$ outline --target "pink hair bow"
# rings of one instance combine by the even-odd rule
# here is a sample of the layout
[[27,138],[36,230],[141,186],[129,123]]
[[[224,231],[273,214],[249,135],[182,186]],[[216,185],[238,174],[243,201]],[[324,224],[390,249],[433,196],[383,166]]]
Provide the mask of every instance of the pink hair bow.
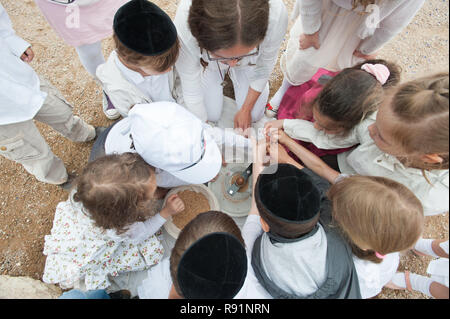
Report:
[[377,252],[375,252],[376,257],[380,259],[384,259],[386,256],[387,255],[383,255]]
[[362,64],[361,69],[371,74],[383,85],[386,83],[390,75],[390,71],[389,70],[385,65],[381,64],[371,64],[367,63],[363,65]]

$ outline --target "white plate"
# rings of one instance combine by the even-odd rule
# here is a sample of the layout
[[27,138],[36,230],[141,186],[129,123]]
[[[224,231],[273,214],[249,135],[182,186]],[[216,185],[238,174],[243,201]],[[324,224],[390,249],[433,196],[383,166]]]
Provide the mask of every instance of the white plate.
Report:
[[251,208],[252,192],[252,174],[248,180],[249,185],[246,191],[242,193],[237,193],[232,197],[226,194],[226,192],[229,186],[225,181],[229,180],[232,175],[238,172],[243,172],[249,165],[249,163],[239,164],[233,163],[229,163],[221,169],[218,179],[214,182],[209,182],[208,187],[213,193],[218,201],[222,211],[232,217],[243,217],[247,216]]

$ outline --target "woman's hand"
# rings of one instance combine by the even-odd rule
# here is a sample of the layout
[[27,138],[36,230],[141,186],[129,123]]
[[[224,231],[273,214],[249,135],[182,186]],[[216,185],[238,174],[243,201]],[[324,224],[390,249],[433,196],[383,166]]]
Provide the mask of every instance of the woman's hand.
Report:
[[264,127],[264,134],[267,136],[270,131],[274,129],[281,129],[283,128],[284,120],[274,120],[266,123]]
[[273,143],[280,143],[285,145],[291,141],[292,141],[292,137],[291,139],[282,129],[277,129],[279,130],[273,130],[267,133],[271,135],[268,135],[268,136]]
[[172,194],[174,195],[169,196],[163,209],[161,210],[160,215],[167,220],[168,218],[177,214],[183,211],[185,208],[184,204],[180,197],[176,194]]
[[270,157],[272,163],[280,163],[278,164],[287,163],[291,163],[293,159],[291,158],[283,145],[273,143],[268,146],[268,150]]
[[303,50],[313,47],[318,50],[320,47],[319,35],[319,31],[318,31],[315,33],[310,35],[306,34],[302,34],[301,33],[299,43],[300,41],[300,49]]

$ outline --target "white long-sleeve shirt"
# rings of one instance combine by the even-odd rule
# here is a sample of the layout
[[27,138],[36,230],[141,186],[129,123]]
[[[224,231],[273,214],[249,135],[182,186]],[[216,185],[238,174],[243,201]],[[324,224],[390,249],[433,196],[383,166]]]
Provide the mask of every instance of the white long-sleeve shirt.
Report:
[[[313,143],[316,147],[324,149],[333,149],[349,147],[357,144],[361,144],[353,150],[344,153],[338,154],[338,161],[340,172],[347,174],[356,174],[368,176],[382,176],[396,181],[408,187],[418,198],[421,202],[424,208],[424,213],[426,216],[444,213],[449,210],[449,170],[432,170],[423,172],[419,169],[406,167],[394,156],[382,152],[376,145],[370,136],[368,128],[376,120],[376,112],[354,128],[346,137],[340,137],[333,135],[328,135],[315,129],[312,123],[304,120],[285,120],[283,128],[288,135],[295,139]],[[425,174],[431,183],[428,183],[423,174]]]
[[[188,25],[188,21],[189,9],[193,0],[181,0],[179,4],[174,22],[176,26],[181,44],[180,55],[177,61],[176,66],[181,79],[184,100],[187,108],[203,121],[207,121],[207,112],[204,104],[203,91],[201,85],[201,73],[204,67],[199,63],[202,56],[201,50],[196,39],[192,34]],[[257,60],[256,65],[249,73],[250,87],[257,92],[262,92],[266,85],[272,72],[278,57],[279,49],[286,32],[288,23],[288,17],[287,10],[282,0],[269,0],[270,9],[268,29],[265,38],[261,44]]]
[[[364,54],[368,54],[376,52],[386,43],[396,36],[402,29],[408,25],[425,2],[425,0],[390,0],[388,1],[382,1],[376,4],[379,12],[371,11],[367,7],[368,15],[372,15],[373,18],[379,17],[379,24],[366,23],[362,25],[358,31],[358,36],[363,40],[359,47],[359,51]],[[301,16],[303,29],[306,34],[312,34],[318,31],[322,24],[322,11],[326,9],[322,7],[323,0],[297,0],[291,17],[294,21],[298,16]],[[334,4],[347,10],[353,10],[352,0],[331,0]],[[361,6],[354,9],[360,11],[365,10]]]
[[33,118],[42,106],[47,94],[40,91],[40,83],[39,78],[35,71],[25,62],[20,59],[21,56],[31,44],[16,35],[9,17],[3,6],[0,3],[0,125],[12,124],[30,120]]

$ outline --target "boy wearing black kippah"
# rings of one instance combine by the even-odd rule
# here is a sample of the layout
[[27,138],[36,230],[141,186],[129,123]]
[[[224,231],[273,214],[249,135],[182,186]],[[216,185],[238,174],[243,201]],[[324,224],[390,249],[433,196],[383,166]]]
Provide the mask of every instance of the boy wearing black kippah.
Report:
[[100,65],[97,69],[96,75],[101,82],[104,92],[103,110],[117,110],[117,112],[105,112],[110,119],[115,119],[120,116],[127,117],[130,109],[135,105],[163,101],[176,102],[183,105],[180,82],[174,66],[179,54],[179,43],[176,28],[169,16],[160,8],[148,0],[131,0],[120,8],[115,14],[113,26],[114,32],[113,38],[116,48],[111,54],[106,63]]
[[230,299],[235,297],[244,284],[249,266],[246,253],[244,240],[241,235],[241,231],[231,217],[221,212],[215,211],[210,211],[198,215],[185,226],[178,237],[172,250],[170,258],[165,258],[156,266],[149,270],[148,277],[138,288],[139,299],[177,299],[181,298],[190,299]]
[[261,173],[254,184],[254,205],[248,219],[259,213],[261,226],[264,231],[255,241],[252,250],[252,270],[263,288],[275,299],[360,299],[361,297],[356,271],[353,262],[351,249],[343,238],[330,226],[331,218],[331,206],[325,194],[330,184],[307,168],[301,168],[288,164],[278,164],[275,174],[268,173],[275,171],[273,166],[263,169]]

